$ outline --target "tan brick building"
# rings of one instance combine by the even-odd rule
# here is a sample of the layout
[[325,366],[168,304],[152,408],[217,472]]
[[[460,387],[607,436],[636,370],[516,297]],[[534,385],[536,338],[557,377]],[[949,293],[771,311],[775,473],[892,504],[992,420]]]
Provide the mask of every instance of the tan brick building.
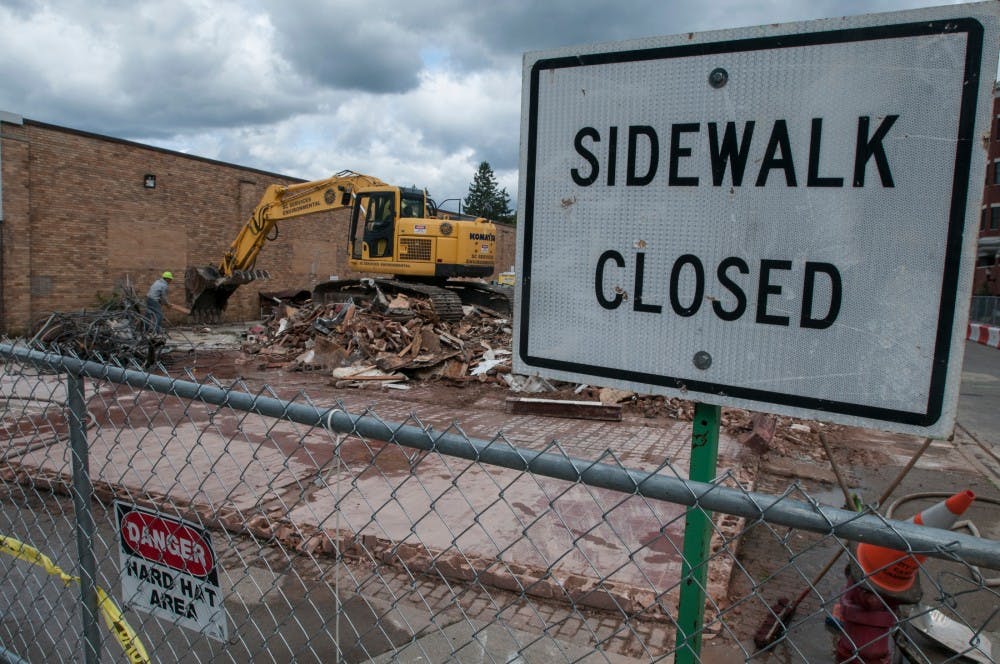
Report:
[[[183,274],[186,267],[217,264],[269,184],[301,181],[291,177],[25,119],[8,113],[0,113],[0,316],[0,332],[22,335],[52,311],[74,311],[98,306],[122,280],[129,279],[140,296],[164,269],[176,274],[170,293],[171,302],[184,303]],[[256,265],[271,272],[272,280],[241,287],[230,300],[225,320],[251,320],[259,317],[259,292],[309,287],[332,276],[353,276],[346,268],[348,214],[342,211],[308,216],[280,223],[277,240],[267,243]],[[498,273],[514,263],[514,228],[498,228]],[[167,309],[167,318],[180,323],[184,316]]]

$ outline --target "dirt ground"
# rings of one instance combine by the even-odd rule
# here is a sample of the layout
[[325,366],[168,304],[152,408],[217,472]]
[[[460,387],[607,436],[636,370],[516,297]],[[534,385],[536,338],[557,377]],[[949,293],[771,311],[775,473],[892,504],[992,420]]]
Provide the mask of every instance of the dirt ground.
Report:
[[[831,658],[836,639],[823,620],[833,607],[821,598],[836,597],[844,586],[843,561],[815,585],[819,592],[808,595],[797,613],[797,621],[788,638],[768,653],[754,653],[753,636],[778,598],[795,598],[841,544],[834,538],[776,529],[760,522],[749,526],[739,537],[737,561],[729,580],[728,605],[723,607],[723,623],[708,627],[704,648],[705,661],[824,661]],[[923,442],[915,437],[778,417],[774,439],[766,449],[758,446],[743,457],[745,471],[749,470],[755,491],[841,507],[845,502],[835,474],[818,438],[824,432],[834,452],[834,460],[850,488],[866,505],[874,502]],[[383,387],[339,387],[327,372],[298,371],[260,356],[239,351],[248,325],[221,329],[197,328],[175,330],[164,361],[168,369],[190,371],[197,379],[210,375],[221,381],[242,381],[252,388],[268,385],[282,398],[301,393],[334,398],[344,390],[355,395],[362,389],[373,404],[389,391]],[[998,486],[968,452],[969,441],[936,441],[894,493],[893,498],[932,492],[955,492],[968,488],[984,500],[974,504],[968,516],[984,538],[1000,539],[995,501],[1000,500]],[[996,613],[997,592],[992,586],[971,584],[954,563],[930,562],[922,579],[925,601],[931,605],[952,604],[952,614],[1000,643],[1000,620]],[[409,400],[417,414],[425,406],[484,409],[504,413],[507,398],[515,394],[494,374],[476,379],[440,377],[408,385],[410,390],[391,390],[392,398]],[[665,428],[691,419],[693,404],[679,400],[633,395],[621,401],[623,421]],[[752,431],[751,412],[724,409],[723,424],[726,433],[738,439]],[[599,389],[558,383],[555,391],[531,396],[577,400],[596,399]],[[894,517],[908,518],[921,506],[934,504],[925,499],[902,504]]]

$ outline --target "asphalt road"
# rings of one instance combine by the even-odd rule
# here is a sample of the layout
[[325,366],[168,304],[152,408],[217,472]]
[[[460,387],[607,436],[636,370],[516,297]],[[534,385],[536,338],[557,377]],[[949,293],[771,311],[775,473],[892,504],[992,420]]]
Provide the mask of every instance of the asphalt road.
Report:
[[994,453],[1000,454],[1000,349],[995,348],[973,342],[967,340],[965,352],[957,418],[958,425],[963,428],[981,444],[992,447]]

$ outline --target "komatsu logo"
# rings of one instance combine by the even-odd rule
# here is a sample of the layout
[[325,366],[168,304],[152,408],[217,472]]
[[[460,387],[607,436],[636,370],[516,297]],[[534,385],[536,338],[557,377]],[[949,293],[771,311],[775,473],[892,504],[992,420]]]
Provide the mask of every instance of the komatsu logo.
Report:
[[495,242],[496,238],[494,234],[482,233],[469,233],[469,239],[475,241],[486,241]]

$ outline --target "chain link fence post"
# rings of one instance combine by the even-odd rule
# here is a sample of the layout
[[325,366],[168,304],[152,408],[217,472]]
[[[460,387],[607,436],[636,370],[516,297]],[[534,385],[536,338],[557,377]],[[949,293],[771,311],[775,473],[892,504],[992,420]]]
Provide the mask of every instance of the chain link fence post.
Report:
[[[711,514],[696,503],[687,508],[684,532],[680,598],[679,602],[676,641],[677,649],[675,661],[679,664],[692,664],[700,660],[708,568],[708,557],[713,529]],[[694,412],[689,478],[693,481],[710,482],[715,479],[717,463],[721,407],[697,403]]]
[[87,412],[84,393],[84,377],[70,371],[67,375],[68,413],[72,466],[73,497],[80,579],[85,660],[89,664],[97,664],[100,659],[101,640],[99,626],[96,574],[96,564],[93,547],[95,532],[94,518],[91,508],[94,492],[89,470],[89,454],[86,434]]

